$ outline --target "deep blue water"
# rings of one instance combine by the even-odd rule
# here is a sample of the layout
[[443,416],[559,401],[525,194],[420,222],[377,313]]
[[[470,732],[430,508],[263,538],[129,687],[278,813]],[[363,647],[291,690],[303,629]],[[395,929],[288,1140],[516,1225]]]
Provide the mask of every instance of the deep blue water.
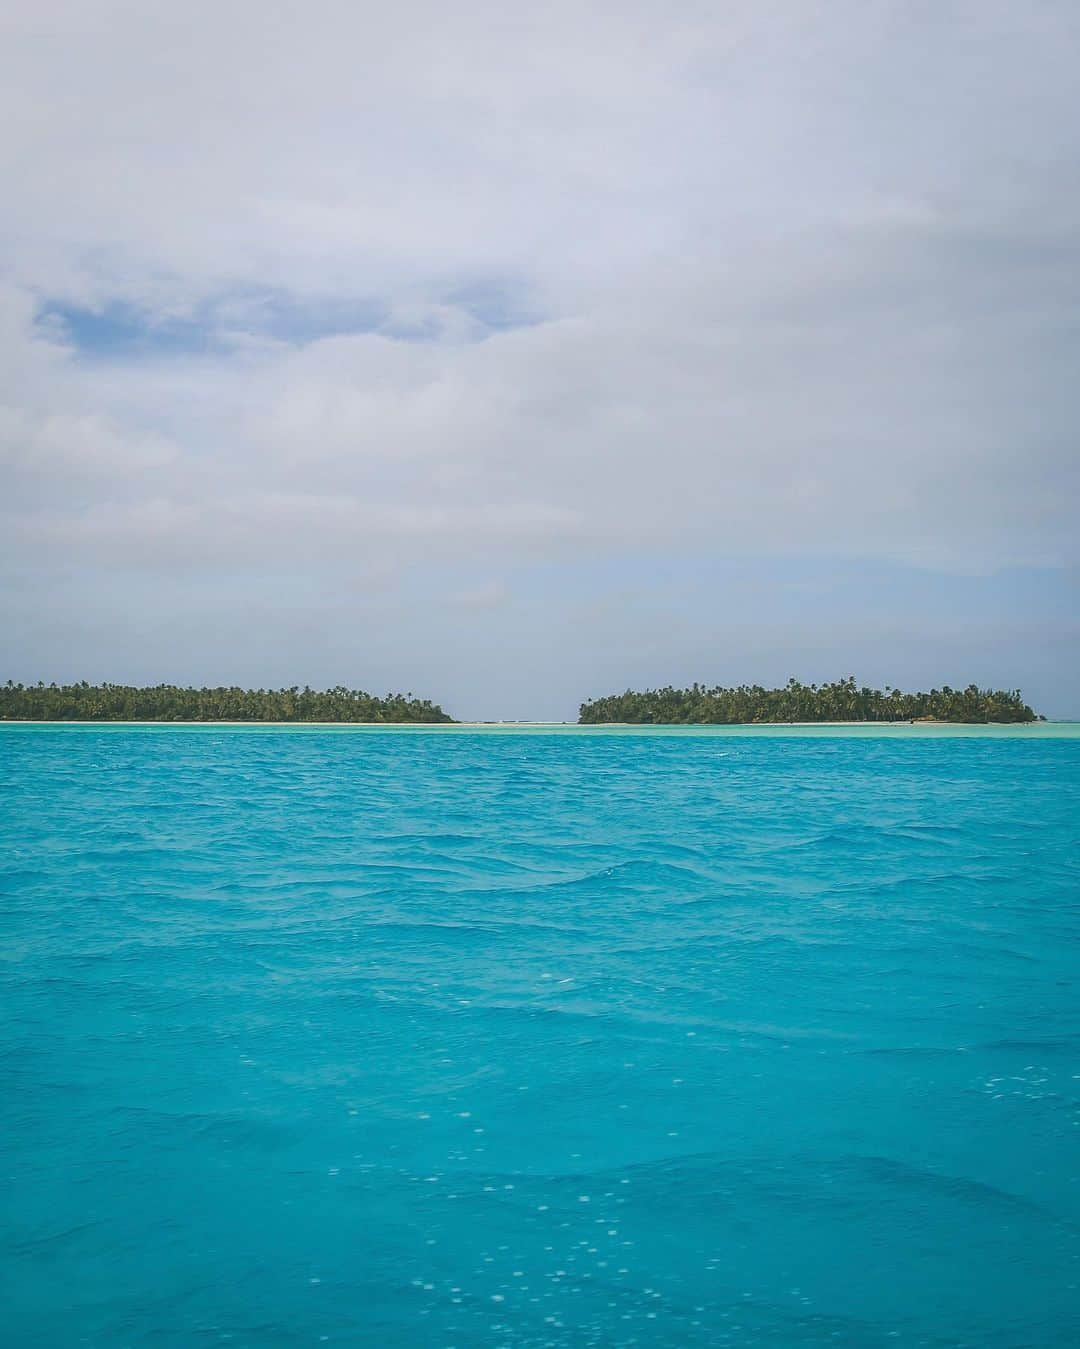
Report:
[[1048,1346],[1076,1344],[1080,1305],[1080,868],[1080,739],[849,738],[2,728],[2,1209],[3,1343],[15,1346],[521,1346]]

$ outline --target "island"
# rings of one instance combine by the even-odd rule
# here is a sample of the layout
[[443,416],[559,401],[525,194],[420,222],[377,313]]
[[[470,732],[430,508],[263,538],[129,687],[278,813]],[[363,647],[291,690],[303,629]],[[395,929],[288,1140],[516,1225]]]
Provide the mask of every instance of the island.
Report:
[[1025,703],[1019,690],[980,689],[975,683],[958,690],[947,686],[927,692],[907,693],[888,685],[882,690],[857,685],[852,675],[828,684],[804,684],[793,678],[782,688],[768,689],[754,684],[728,688],[696,684],[682,689],[667,687],[636,692],[631,690],[586,701],[580,706],[579,724],[741,724],[839,722],[882,722],[1025,723],[1042,719]]
[[389,694],[383,697],[339,686],[321,692],[307,687],[253,690],[236,687],[185,687],[167,684],[143,687],[107,683],[95,686],[85,682],[67,685],[48,684],[24,685],[9,681],[0,687],[0,720],[45,721],[274,722],[385,723],[450,723],[454,720],[435,703],[406,694]]

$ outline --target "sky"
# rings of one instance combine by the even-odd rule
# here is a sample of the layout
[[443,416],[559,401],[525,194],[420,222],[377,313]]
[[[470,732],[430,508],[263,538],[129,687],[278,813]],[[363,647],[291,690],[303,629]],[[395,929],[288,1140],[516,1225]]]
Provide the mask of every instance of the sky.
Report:
[[0,679],[347,686],[431,697],[459,718],[573,718],[582,699],[635,686],[856,678],[869,684],[1019,686],[1039,712],[1080,717],[1078,430],[1080,419],[1080,11],[1074,0],[849,0],[502,3],[235,0],[149,5],[131,0],[8,0],[0,25]]

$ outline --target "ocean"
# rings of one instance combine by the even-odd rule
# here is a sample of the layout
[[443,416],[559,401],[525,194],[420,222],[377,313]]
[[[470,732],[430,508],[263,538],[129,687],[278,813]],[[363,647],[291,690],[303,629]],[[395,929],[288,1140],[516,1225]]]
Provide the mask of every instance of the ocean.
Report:
[[679,729],[39,726],[0,726],[2,952],[0,1046],[0,1340],[14,1348],[368,1345],[468,1349],[472,1346],[1074,1346],[1080,1335],[1080,742],[1076,727]]

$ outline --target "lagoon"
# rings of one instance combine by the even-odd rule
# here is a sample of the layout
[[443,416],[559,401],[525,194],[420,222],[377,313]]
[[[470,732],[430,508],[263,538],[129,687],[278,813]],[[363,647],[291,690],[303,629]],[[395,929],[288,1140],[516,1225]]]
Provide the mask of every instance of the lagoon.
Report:
[[4,962],[0,1052],[7,1333],[17,1345],[666,1345],[1068,1345],[1080,1310],[1080,1038],[1078,1034],[1080,727],[1042,722],[1024,726],[741,727],[2,725]]

